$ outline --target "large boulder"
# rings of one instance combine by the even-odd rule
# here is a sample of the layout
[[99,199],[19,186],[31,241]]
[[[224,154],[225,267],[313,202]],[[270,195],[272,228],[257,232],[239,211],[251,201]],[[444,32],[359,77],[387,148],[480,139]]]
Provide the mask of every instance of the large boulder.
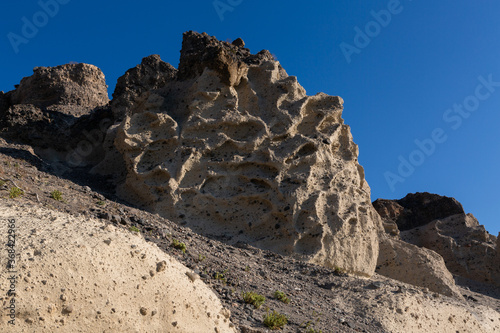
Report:
[[[253,55],[245,48],[218,40],[205,34],[189,32],[184,35],[179,71],[175,80],[164,80],[164,86],[155,83],[150,90],[141,94],[140,103],[133,94],[113,94],[122,103],[130,96],[129,107],[121,111],[126,117],[111,135],[115,150],[108,161],[116,160],[116,151],[126,163],[126,179],[118,185],[118,194],[123,198],[204,234],[213,235],[232,243],[243,242],[329,267],[340,267],[355,274],[370,275],[374,272],[378,255],[378,233],[382,228],[380,219],[370,202],[370,189],[364,178],[364,172],[358,161],[358,148],[342,118],[343,99],[323,94],[308,97],[294,76],[289,76],[267,50]],[[163,66],[168,73],[173,73],[168,66]],[[128,91],[122,86],[119,91]]]
[[[0,271],[0,278],[5,282],[10,278],[15,277],[14,291],[8,294],[11,284],[0,283],[2,314],[0,318],[0,331],[5,332],[196,332],[236,332],[230,320],[230,314],[210,288],[186,267],[138,235],[121,230],[96,220],[64,214],[34,205],[17,206],[3,201],[0,207],[0,233],[7,236],[9,230],[15,230],[16,236],[12,248],[20,255],[13,267],[5,260]],[[11,303],[15,308],[15,326],[9,323]],[[9,226],[8,220],[15,221]]]

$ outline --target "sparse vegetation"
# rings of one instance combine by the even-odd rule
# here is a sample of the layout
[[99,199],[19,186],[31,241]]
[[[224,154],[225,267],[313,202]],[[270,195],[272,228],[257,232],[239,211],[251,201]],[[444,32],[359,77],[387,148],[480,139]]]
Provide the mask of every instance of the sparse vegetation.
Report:
[[309,328],[306,332],[307,333],[323,333],[323,331],[321,330],[317,330],[313,328]]
[[274,297],[277,299],[286,304],[288,304],[290,303],[290,299],[287,297],[285,293],[278,290],[276,292],[275,290]]
[[266,299],[265,297],[256,293],[252,292],[245,292],[243,295],[243,299],[246,303],[254,305],[255,308],[257,309],[265,303]]
[[50,193],[51,198],[58,201],[63,201],[62,194],[63,193],[57,190],[55,190]]
[[227,278],[225,276],[226,272],[227,274],[227,269],[225,270],[221,273],[222,272],[216,272],[214,275],[214,279],[219,280],[223,283],[226,284],[227,282]]
[[0,180],[0,187],[1,187],[6,184],[6,181],[2,180]]
[[335,274],[341,276],[339,275],[343,275],[345,274],[345,270],[344,269],[337,266],[334,267],[334,272]]
[[101,200],[99,200],[98,202],[97,200],[97,205],[99,205],[104,206],[105,204],[105,202]]
[[140,231],[140,229],[136,228],[138,227],[132,226],[130,228],[129,226],[129,231],[134,232],[135,232],[139,233]]
[[287,316],[279,313],[274,310],[271,312],[267,311],[266,315],[265,315],[263,320],[263,324],[273,330],[281,329],[282,328],[287,324],[288,320]]
[[20,196],[24,195],[24,191],[21,189],[17,187],[14,187],[10,189],[9,193],[9,197],[12,199],[16,198]]
[[173,247],[176,249],[180,250],[184,253],[186,252],[187,248],[185,244],[175,239],[173,239],[171,245]]
[[198,257],[198,262],[202,262],[202,261],[206,260],[206,256],[204,255],[199,254]]

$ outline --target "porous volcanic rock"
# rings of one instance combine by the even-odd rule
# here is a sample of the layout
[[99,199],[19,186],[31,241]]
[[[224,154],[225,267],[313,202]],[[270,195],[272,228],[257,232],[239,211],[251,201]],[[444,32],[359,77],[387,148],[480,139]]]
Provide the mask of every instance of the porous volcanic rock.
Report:
[[155,90],[163,87],[169,82],[176,78],[177,69],[167,63],[162,61],[159,55],[150,55],[142,60],[142,62],[134,68],[129,69],[125,74],[118,79],[113,95],[113,99],[111,104],[114,115],[116,119],[123,119],[126,114],[131,115],[134,111],[136,104],[140,103],[142,94],[148,95],[150,90]]
[[96,66],[85,64],[68,64],[55,67],[36,67],[32,76],[23,78],[15,90],[5,93],[0,93],[0,127],[2,136],[12,141],[33,146],[37,154],[49,162],[58,162],[58,170],[66,170],[71,167],[95,164],[103,159],[102,143],[108,128],[115,120],[108,105],[107,87],[103,73]]
[[386,223],[396,223],[401,231],[400,238],[409,243],[435,251],[443,257],[447,267],[451,273],[476,281],[500,285],[500,272],[498,244],[498,239],[488,233],[472,214],[465,214],[462,205],[455,199],[434,194],[424,193],[408,194],[403,200],[385,200],[379,199],[374,202],[374,206]]
[[[110,152],[115,160],[117,151],[126,164],[126,180],[119,184],[117,192],[123,198],[204,234],[213,235],[232,243],[243,242],[329,267],[340,267],[355,274],[370,275],[374,272],[378,256],[378,233],[382,228],[381,221],[370,201],[370,189],[364,178],[364,171],[358,162],[358,148],[342,118],[343,99],[322,93],[309,97],[294,76],[289,76],[267,50],[252,56],[249,50],[202,34],[185,32],[177,78],[162,86],[152,83],[152,88],[139,96],[140,104],[133,95],[127,109],[120,111],[127,116],[112,134],[116,151]],[[123,103],[130,95],[117,93],[113,95]],[[168,73],[173,73],[168,66],[163,66]]]
[[104,75],[100,69],[93,65],[81,63],[77,64],[67,64],[54,67],[36,67],[33,71],[33,75],[22,79],[18,87],[13,91],[9,92],[11,105],[22,104],[31,104],[40,108],[46,108],[75,116],[79,116],[85,114],[94,109],[106,105],[109,101],[107,93],[107,87]]
[[400,231],[408,230],[420,226],[424,225],[436,219],[443,218],[456,214],[464,214],[463,206],[455,199],[425,192],[423,193],[411,193],[402,199],[396,200],[377,199],[373,204],[375,208],[384,221],[396,223]]
[[[17,236],[12,247],[20,255],[13,268],[0,270],[2,280],[15,276],[16,296],[8,295],[10,283],[0,283],[2,309],[6,309],[15,301],[15,327],[7,322],[11,320],[6,311],[0,318],[0,331],[5,332],[183,332],[235,332],[234,326],[230,321],[230,311],[224,308],[214,292],[199,279],[192,280],[189,276],[195,274],[175,259],[147,241],[140,235],[124,231],[96,220],[53,211],[35,204],[23,205],[9,204],[3,198],[0,202],[0,231],[6,236],[9,228],[8,218],[12,222]],[[8,264],[5,255],[3,265]]]
[[498,246],[495,237],[489,234],[485,229],[472,214],[457,214],[442,219],[438,219],[421,227],[402,232],[401,237],[404,241],[433,250],[442,255],[450,272],[457,275],[481,282],[492,283],[500,286],[500,266],[497,261],[498,257]]
[[380,237],[380,253],[376,272],[380,274],[403,282],[422,287],[427,288],[431,291],[446,295],[460,298],[462,297],[456,285],[452,275],[448,270],[442,257],[435,252],[425,248],[421,248],[403,241],[386,237]]

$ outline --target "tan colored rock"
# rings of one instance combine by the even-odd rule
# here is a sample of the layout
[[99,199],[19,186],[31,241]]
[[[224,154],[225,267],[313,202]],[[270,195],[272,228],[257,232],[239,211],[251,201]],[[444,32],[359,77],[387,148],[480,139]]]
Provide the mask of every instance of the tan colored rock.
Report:
[[442,257],[435,252],[424,248],[420,248],[414,245],[398,240],[385,237],[380,237],[380,248],[379,257],[377,265],[377,273],[403,282],[422,287],[441,294],[460,298],[462,297],[456,286],[452,275],[448,270]]
[[[0,201],[0,234],[7,235],[7,219],[15,218],[16,238],[15,250],[20,256],[16,265],[16,309],[15,330],[8,323],[9,317],[5,315],[4,308],[9,305],[12,298],[7,296],[8,283],[0,283],[2,314],[0,318],[0,331],[5,332],[196,332],[235,332],[227,311],[216,296],[200,279],[192,280],[186,274],[189,270],[155,246],[148,243],[141,237],[91,219],[76,217],[34,206],[23,206],[7,205],[5,201]],[[0,277],[3,282],[12,274],[2,267]],[[2,262],[6,264],[5,251],[2,251]],[[158,271],[153,277],[148,274],[151,270]],[[112,239],[108,246],[103,241]]]
[[449,270],[454,274],[470,279],[481,282],[491,283],[500,286],[500,266],[496,259],[498,256],[498,247],[493,238],[477,220],[472,214],[457,214],[445,218],[436,220],[423,226],[402,232],[401,236],[404,241],[423,247],[430,249],[440,254],[444,259]]
[[[222,237],[232,243],[243,242],[329,267],[340,267],[352,273],[368,276],[374,272],[378,254],[378,231],[382,228],[380,219],[370,203],[370,189],[364,178],[364,172],[358,161],[358,148],[342,118],[342,98],[320,94],[308,96],[295,77],[289,76],[267,51],[252,56],[248,50],[215,39],[205,34],[186,33],[184,39],[178,79],[141,95],[142,101],[132,100],[124,120],[114,133],[114,145],[126,164],[126,180],[119,185],[117,192],[123,198],[179,223],[186,224],[198,232]],[[116,160],[116,152],[110,152],[111,160]]]
[[491,333],[500,331],[500,313],[491,308],[475,304],[469,305],[460,300],[435,295],[405,288],[400,292],[388,292],[378,297],[375,305],[371,301],[361,297],[357,301],[364,310],[360,310],[370,318],[374,318],[380,323],[380,327],[386,332],[403,333],[409,332],[414,333],[454,332],[467,333]]

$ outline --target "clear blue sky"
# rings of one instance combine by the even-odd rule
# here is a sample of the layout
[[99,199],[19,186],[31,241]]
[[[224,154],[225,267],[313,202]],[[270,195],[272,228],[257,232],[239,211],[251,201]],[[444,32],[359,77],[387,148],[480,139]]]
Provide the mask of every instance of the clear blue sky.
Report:
[[[322,92],[343,97],[345,101],[344,120],[351,126],[354,139],[360,148],[360,162],[365,167],[367,179],[372,189],[372,198],[401,198],[409,192],[426,191],[454,197],[496,236],[500,230],[500,175],[500,85],[500,46],[500,2],[496,0],[471,1],[459,0],[445,0],[437,2],[412,0],[367,2],[358,0],[326,1],[300,1],[220,0],[218,13],[212,1],[98,1],[60,0],[59,8],[47,7],[51,15],[44,15],[38,1],[11,1],[3,3],[0,15],[0,90],[8,91],[25,76],[30,76],[34,66],[53,66],[73,61],[93,64],[101,68],[106,75],[111,95],[118,77],[149,54],[160,54],[163,60],[177,67],[183,32],[189,30],[208,33],[224,40],[242,37],[253,53],[267,48],[275,55],[290,75],[295,75],[310,95]],[[37,32],[22,27],[37,22]],[[414,140],[419,140],[424,146],[420,149]]]

